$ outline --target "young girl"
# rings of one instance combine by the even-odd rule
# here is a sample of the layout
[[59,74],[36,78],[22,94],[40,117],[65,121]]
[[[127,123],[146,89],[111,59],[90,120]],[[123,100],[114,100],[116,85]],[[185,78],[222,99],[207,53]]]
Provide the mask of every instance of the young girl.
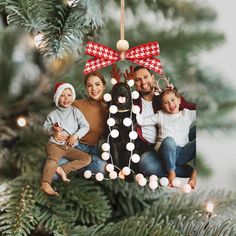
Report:
[[[160,95],[161,105],[162,109],[152,116],[144,118],[141,114],[137,114],[137,121],[139,125],[144,126],[153,125],[157,125],[159,130],[158,135],[157,141],[155,149],[163,157],[166,167],[167,171],[167,175],[169,182],[169,186],[172,186],[172,182],[176,176],[176,165],[181,165],[183,166],[195,158],[196,152],[196,140],[189,142],[188,136],[191,125],[195,122],[196,118],[196,110],[190,110],[186,109],[180,110],[180,96],[175,89],[167,88]],[[193,189],[195,188],[196,182],[196,170],[192,170],[194,171],[190,177],[189,183]],[[163,145],[161,145],[164,139]]]
[[[78,142],[81,138],[87,134],[89,130],[89,125],[82,112],[78,109],[72,106],[75,99],[75,91],[72,85],[68,83],[57,83],[55,87],[54,100],[57,108],[48,115],[44,123],[43,128],[46,133],[50,136],[49,141],[46,147],[46,151],[48,158],[45,165],[41,182],[41,190],[50,195],[59,195],[51,186],[52,178],[55,172],[56,172],[61,176],[64,181],[69,181],[67,174],[88,165],[91,161],[91,157],[90,155],[75,148],[74,147]],[[54,132],[62,132],[66,138],[64,141],[61,141],[52,136]],[[58,165],[59,161],[62,156],[66,156],[67,160],[71,160],[71,162],[65,164],[60,167]]]

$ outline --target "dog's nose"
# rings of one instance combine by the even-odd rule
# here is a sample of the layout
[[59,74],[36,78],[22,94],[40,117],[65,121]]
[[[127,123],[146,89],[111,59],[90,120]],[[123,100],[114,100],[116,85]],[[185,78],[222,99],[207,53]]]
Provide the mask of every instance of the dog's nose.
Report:
[[127,89],[123,87],[121,88],[121,92],[127,92]]

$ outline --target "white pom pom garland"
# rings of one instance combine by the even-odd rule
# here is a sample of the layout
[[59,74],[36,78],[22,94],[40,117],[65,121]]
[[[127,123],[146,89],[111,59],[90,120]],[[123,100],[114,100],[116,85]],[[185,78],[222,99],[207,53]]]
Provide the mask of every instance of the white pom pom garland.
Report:
[[109,93],[105,93],[103,97],[106,102],[110,102],[111,100],[112,99],[110,94]]
[[110,127],[115,125],[115,119],[113,118],[108,118],[107,123],[108,127],[109,125]]
[[164,187],[168,186],[169,182],[169,181],[166,177],[162,177],[160,180],[160,184]]
[[116,105],[111,105],[109,109],[110,113],[114,114],[117,113],[118,109]]
[[117,129],[113,129],[110,133],[111,137],[113,138],[117,138],[119,135],[119,131]]
[[134,86],[134,81],[135,80],[131,79],[130,80],[129,79],[127,83],[129,86],[130,87]]
[[133,91],[132,94],[132,99],[137,99],[139,96],[139,92],[137,91]]
[[158,181],[158,177],[155,175],[151,175],[149,178],[150,183],[152,181]]
[[140,107],[136,105],[133,105],[132,108],[132,112],[136,114],[140,113]]
[[106,169],[109,173],[110,172],[114,171],[114,165],[109,163],[109,164],[106,165]]
[[130,142],[126,144],[126,149],[129,151],[133,151],[135,147],[135,145],[131,142]]
[[110,145],[107,143],[103,143],[102,146],[101,146],[103,151],[106,152],[110,150]]
[[104,175],[103,174],[99,172],[99,173],[96,174],[95,177],[97,181],[102,181],[104,179]]
[[92,174],[93,173],[89,170],[86,170],[84,173],[84,177],[87,179],[91,178]]
[[137,154],[133,154],[131,157],[132,162],[134,163],[138,163],[140,160],[140,156]]
[[138,173],[135,177],[136,181],[138,181],[140,179],[144,178],[144,175],[140,173]]
[[118,176],[116,171],[111,171],[109,174],[110,179],[116,179]]
[[139,180],[138,178],[138,184],[141,186],[145,186],[147,182],[148,181],[144,178],[140,178]]
[[129,118],[127,117],[123,119],[123,124],[127,127],[128,127],[132,124],[132,120]]
[[129,134],[129,138],[133,140],[137,139],[138,137],[138,135],[136,131],[131,131]]
[[107,152],[103,152],[101,155],[102,159],[106,161],[107,160],[110,158],[110,154]]
[[123,167],[122,171],[125,176],[126,174],[126,176],[130,174],[131,172],[130,168],[126,166],[127,167]]
[[155,190],[158,186],[158,182],[157,181],[153,181],[153,180],[149,182],[149,187],[153,190]]

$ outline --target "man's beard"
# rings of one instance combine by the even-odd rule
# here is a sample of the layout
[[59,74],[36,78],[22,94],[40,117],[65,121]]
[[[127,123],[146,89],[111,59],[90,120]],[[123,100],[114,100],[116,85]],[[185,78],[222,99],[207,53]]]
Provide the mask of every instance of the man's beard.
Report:
[[154,86],[151,86],[150,84],[150,89],[147,91],[139,91],[139,93],[143,96],[145,96],[151,94],[154,90]]

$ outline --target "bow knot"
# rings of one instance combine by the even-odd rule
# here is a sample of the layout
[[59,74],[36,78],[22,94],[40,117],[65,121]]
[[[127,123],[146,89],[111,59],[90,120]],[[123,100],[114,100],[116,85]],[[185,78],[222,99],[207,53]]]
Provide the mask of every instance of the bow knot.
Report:
[[154,57],[160,55],[159,45],[158,42],[152,42],[147,44],[143,44],[132,48],[125,52],[118,52],[104,45],[93,42],[88,42],[86,47],[85,54],[95,57],[94,58],[87,60],[84,70],[84,75],[110,65],[116,62],[121,60],[126,59],[132,62],[145,67],[154,71],[160,74],[164,73],[163,72],[160,60]]

